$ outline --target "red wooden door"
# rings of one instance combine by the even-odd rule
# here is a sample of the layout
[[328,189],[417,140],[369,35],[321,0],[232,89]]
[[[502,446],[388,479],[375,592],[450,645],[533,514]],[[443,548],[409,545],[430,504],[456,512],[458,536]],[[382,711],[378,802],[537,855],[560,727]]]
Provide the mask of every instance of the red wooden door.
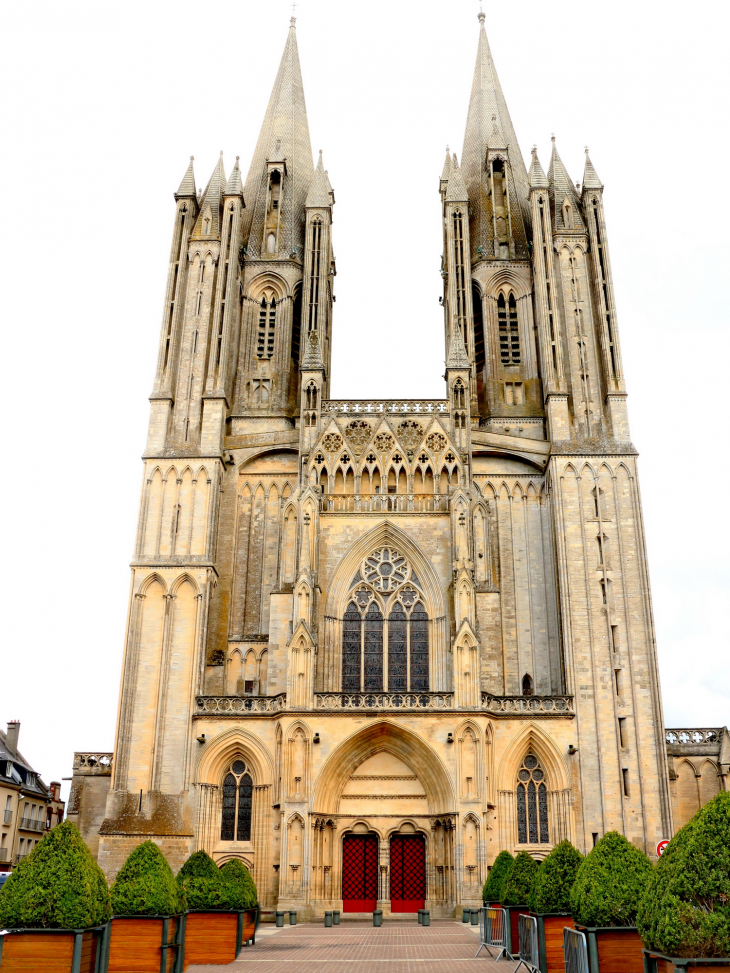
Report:
[[376,908],[378,891],[378,838],[374,835],[346,835],[343,842],[343,870],[342,887],[344,912],[371,912]]
[[391,838],[390,849],[390,892],[392,912],[414,913],[425,907],[426,887],[425,860],[425,841],[422,835],[395,835]]

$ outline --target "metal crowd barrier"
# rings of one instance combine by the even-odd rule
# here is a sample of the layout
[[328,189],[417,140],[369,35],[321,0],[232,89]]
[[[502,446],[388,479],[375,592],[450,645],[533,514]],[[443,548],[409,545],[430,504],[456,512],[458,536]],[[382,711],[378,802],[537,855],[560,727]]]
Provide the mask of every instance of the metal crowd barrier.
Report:
[[564,927],[564,962],[565,973],[589,973],[588,950],[585,934],[572,928]]
[[540,966],[537,919],[533,916],[521,914],[518,917],[519,947],[519,964],[512,973],[516,973],[523,965],[531,973],[540,973]]
[[491,948],[499,950],[495,959],[500,959],[503,955],[512,960],[512,958],[507,948],[507,939],[509,918],[506,910],[498,908],[483,907],[479,910],[480,916],[480,946],[476,954],[477,958],[482,948],[486,948],[492,958]]

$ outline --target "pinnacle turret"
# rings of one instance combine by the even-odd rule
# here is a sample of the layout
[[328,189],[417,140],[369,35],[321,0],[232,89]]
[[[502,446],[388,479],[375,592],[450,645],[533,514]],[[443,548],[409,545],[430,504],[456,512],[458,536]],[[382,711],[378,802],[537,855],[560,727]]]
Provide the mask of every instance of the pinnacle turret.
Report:
[[307,338],[307,343],[305,353],[300,364],[300,370],[320,370],[324,371],[325,368],[319,341],[319,335],[318,331],[309,331]]
[[306,208],[318,208],[331,206],[333,202],[332,195],[332,190],[325,170],[323,165],[322,152],[320,149],[318,164],[307,195],[306,204]]
[[570,230],[583,232],[585,228],[580,212],[579,197],[575,187],[560,157],[553,136],[552,143],[552,153],[550,165],[547,176],[553,201],[553,225],[555,230],[559,232]]
[[468,193],[457,160],[456,155],[454,154],[448,181],[446,192],[446,202],[468,202]]
[[588,148],[585,149],[586,158],[583,182],[583,190],[589,189],[598,190],[602,190],[603,186],[590,159],[588,152]]
[[455,327],[452,335],[446,362],[446,369],[469,369],[471,365],[465,346],[462,334],[459,327]]
[[220,235],[220,217],[222,201],[226,184],[226,177],[223,162],[223,155],[222,150],[218,161],[202,197],[199,202],[200,212],[193,233],[193,237],[216,237]]
[[532,148],[532,159],[529,174],[529,182],[531,188],[548,189],[549,183],[539,160],[536,147]]
[[175,195],[176,199],[187,197],[195,198],[196,192],[195,180],[193,166],[194,157],[191,155],[189,164],[181,183]]
[[234,196],[238,195],[243,196],[243,188],[239,164],[239,158],[237,155],[235,164],[225,189],[224,196]]

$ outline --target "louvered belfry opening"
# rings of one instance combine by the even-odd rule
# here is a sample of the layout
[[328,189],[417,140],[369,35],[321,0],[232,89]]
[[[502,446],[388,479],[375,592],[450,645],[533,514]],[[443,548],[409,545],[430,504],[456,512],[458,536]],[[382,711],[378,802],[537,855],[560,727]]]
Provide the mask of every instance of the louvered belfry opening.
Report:
[[371,912],[376,908],[378,891],[378,839],[376,835],[346,835],[343,842],[343,866],[342,891],[344,912]]
[[414,913],[425,907],[426,890],[425,841],[422,835],[397,835],[392,836],[390,844],[390,885],[391,913]]

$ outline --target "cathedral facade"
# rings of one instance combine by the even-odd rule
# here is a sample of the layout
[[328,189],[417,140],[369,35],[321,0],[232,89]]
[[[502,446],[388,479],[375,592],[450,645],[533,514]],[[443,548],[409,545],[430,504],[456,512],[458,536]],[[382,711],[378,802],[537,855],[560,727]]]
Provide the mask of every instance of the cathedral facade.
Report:
[[98,860],[111,878],[137,843],[153,836],[175,868],[202,847],[219,862],[238,856],[251,868],[264,905],[320,916],[324,910],[451,913],[459,905],[479,905],[488,867],[502,848],[542,856],[566,837],[585,853],[605,831],[618,830],[649,854],[672,830],[665,743],[635,449],[631,444],[601,181],[588,156],[581,188],[571,180],[554,145],[546,174],[534,150],[529,171],[523,161],[480,16],[478,53],[461,161],[448,152],[438,186],[444,237],[442,264],[446,385],[443,399],[332,399],[330,390],[335,266],[332,239],[334,194],[321,158],[313,160],[293,21],[246,182],[237,163],[227,177],[221,157],[203,193],[196,190],[192,161],[177,192],[169,272],[147,443],[113,768],[98,835]]

